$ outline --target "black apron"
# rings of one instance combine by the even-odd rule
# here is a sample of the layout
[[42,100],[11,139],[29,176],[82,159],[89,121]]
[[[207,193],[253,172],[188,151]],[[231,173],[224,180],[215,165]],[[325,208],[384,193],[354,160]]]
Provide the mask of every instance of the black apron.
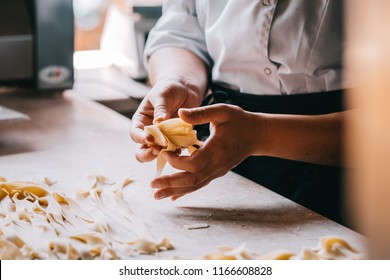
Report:
[[[233,171],[283,196],[339,223],[346,225],[343,197],[343,169],[339,167],[331,167],[271,157],[251,156],[238,165]],[[237,105],[247,111],[256,112],[282,114],[317,115],[344,111],[343,90],[321,93],[269,96],[271,95],[257,95],[242,93],[213,85],[211,94],[203,101],[202,106],[219,103],[223,103]],[[198,133],[198,138],[203,141],[209,137],[209,125],[194,126]]]

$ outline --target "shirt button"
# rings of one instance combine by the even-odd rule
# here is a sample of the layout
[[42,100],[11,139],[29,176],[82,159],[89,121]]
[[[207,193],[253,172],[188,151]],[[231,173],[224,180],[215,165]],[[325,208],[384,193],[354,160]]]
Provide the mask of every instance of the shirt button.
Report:
[[270,0],[262,0],[262,4],[265,6],[268,6],[270,4]]
[[267,76],[270,76],[272,74],[272,70],[270,68],[266,68],[265,67],[264,72]]

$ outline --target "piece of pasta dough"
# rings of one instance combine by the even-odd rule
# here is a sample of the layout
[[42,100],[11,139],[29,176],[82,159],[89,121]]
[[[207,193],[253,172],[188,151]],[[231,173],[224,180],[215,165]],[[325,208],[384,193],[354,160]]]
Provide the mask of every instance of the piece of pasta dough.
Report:
[[217,252],[206,255],[202,258],[212,260],[293,260],[356,260],[365,259],[366,257],[364,253],[360,252],[351,246],[348,242],[341,238],[337,237],[321,237],[318,246],[312,249],[304,247],[298,255],[292,252],[285,250],[278,250],[263,254],[254,253],[249,251],[245,248],[245,242],[236,248],[226,247],[220,247]]
[[122,191],[125,186],[131,184],[132,180],[128,178],[118,183],[111,182],[102,176],[92,176],[90,186],[86,189],[77,193],[75,197],[69,197],[54,191],[50,187],[51,181],[44,180],[44,184],[38,184],[26,182],[7,182],[4,178],[0,177],[0,259],[125,259],[138,254],[151,254],[164,250],[168,250],[173,248],[168,239],[164,239],[160,242],[156,242],[141,219],[134,214],[124,200]]
[[355,260],[364,259],[365,255],[354,248],[346,241],[344,239],[337,237],[322,237],[319,242],[318,246],[315,248],[303,248],[301,254],[300,258],[307,260],[344,260],[342,259],[349,260]]
[[203,258],[210,260],[287,260],[296,254],[288,251],[276,251],[263,255],[256,253],[251,252],[246,249],[245,243],[242,243],[239,247],[235,248],[222,246],[218,250],[218,252],[205,255]]
[[154,137],[155,145],[156,145],[162,148],[157,158],[157,176],[160,176],[163,169],[167,161],[163,158],[162,153],[165,151],[175,152],[179,149],[181,150],[187,148],[190,155],[197,149],[196,147],[202,146],[202,142],[198,140],[196,136],[196,132],[193,128],[191,124],[186,123],[179,118],[174,118],[161,122],[155,125],[146,126],[144,129],[146,131]]

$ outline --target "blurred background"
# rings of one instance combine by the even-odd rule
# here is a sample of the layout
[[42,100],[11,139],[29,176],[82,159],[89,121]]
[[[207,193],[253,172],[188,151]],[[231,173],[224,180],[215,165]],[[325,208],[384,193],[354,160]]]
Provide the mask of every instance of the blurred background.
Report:
[[[133,0],[73,0],[75,20],[75,40],[76,62],[75,66],[79,68],[87,67],[85,60],[79,59],[82,51],[89,51],[94,50],[102,54],[102,61],[99,63],[111,63],[119,67],[132,78],[136,80],[144,81],[147,75],[143,63],[143,48],[149,31],[154,25],[161,15],[161,8],[162,0],[145,0],[141,1]],[[100,62],[95,60],[96,64]]]
[[387,13],[390,9],[390,0],[346,0],[346,32],[345,41],[346,49],[345,58],[346,70],[345,74],[353,76],[359,83],[358,87],[350,91],[348,102],[351,107],[356,108],[356,114],[347,124],[346,145],[346,162],[349,169],[349,175],[347,179],[348,192],[345,199],[350,205],[350,214],[360,231],[370,238],[370,244],[369,249],[371,257],[375,259],[390,259],[390,18]]
[[76,27],[75,34],[75,51],[90,50],[96,50],[100,49],[100,40],[104,25],[109,4],[114,1],[106,0],[74,0],[73,3],[74,7],[75,23]]
[[[129,117],[130,118],[149,89],[147,82],[147,74],[143,59],[143,50],[149,31],[155,24],[162,13],[162,0],[73,0],[75,23],[75,50],[74,59],[75,77],[78,82],[76,87],[84,87],[81,92],[86,92],[87,97],[103,104]],[[103,86],[106,90],[100,91],[96,86]]]
[[59,93],[74,88],[71,92],[101,103],[130,118],[148,91],[147,75],[143,60],[144,47],[149,32],[161,15],[162,11],[162,0],[0,0],[0,93],[27,91],[39,93]]

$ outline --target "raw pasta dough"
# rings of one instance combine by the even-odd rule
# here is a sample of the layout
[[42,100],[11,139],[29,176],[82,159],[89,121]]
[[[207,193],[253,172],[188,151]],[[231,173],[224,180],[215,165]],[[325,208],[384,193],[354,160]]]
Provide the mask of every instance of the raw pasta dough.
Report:
[[321,237],[318,246],[315,248],[303,248],[300,254],[296,255],[297,254],[284,250],[274,251],[263,255],[250,252],[246,250],[245,243],[241,244],[238,248],[224,247],[220,247],[218,252],[209,254],[203,257],[204,259],[219,260],[288,260],[292,259],[311,260],[355,260],[364,259],[365,255],[355,249],[346,241],[338,237]]
[[295,254],[288,251],[275,251],[264,255],[256,254],[258,253],[249,252],[246,248],[246,244],[244,243],[239,246],[240,247],[235,248],[227,247],[220,247],[218,252],[205,255],[203,259],[214,260],[286,260],[291,258]]
[[322,237],[317,247],[313,249],[308,248],[304,248],[301,253],[301,258],[308,260],[318,259],[316,260],[340,260],[344,259],[355,260],[364,259],[364,254],[359,252],[355,249],[346,241],[341,238],[337,237]]
[[190,154],[191,154],[197,149],[193,146],[201,146],[202,142],[198,141],[196,135],[196,131],[193,129],[191,124],[186,123],[179,118],[174,118],[159,123],[155,125],[146,126],[144,130],[151,134],[154,138],[156,145],[162,148],[157,158],[157,176],[160,175],[167,161],[161,156],[164,151],[169,151],[174,152],[179,149],[187,148]]
[[90,178],[92,184],[87,190],[78,192],[74,198],[55,192],[50,189],[51,180],[44,180],[44,184],[39,184],[24,182],[8,182],[0,176],[0,259],[124,259],[137,254],[152,254],[159,251],[173,248],[168,239],[164,239],[160,242],[155,242],[142,220],[133,213],[123,199],[122,189],[133,181],[128,179],[116,184],[109,182],[104,176],[94,176]]
[[[168,239],[164,239],[160,242],[156,242],[149,232],[142,220],[133,213],[123,199],[122,189],[133,182],[130,177],[118,183],[109,182],[104,176],[93,176],[91,184],[86,190],[78,192],[74,199],[54,191],[49,186],[54,183],[46,178],[42,184],[23,182],[8,182],[0,176],[0,259],[125,259],[138,254],[152,254],[159,251],[173,249]],[[248,251],[244,243],[237,248],[221,247],[218,252],[205,255],[203,259],[220,260],[243,260],[260,259],[277,260],[300,259],[364,259],[364,254],[357,251],[346,241],[337,237],[323,237],[316,248],[303,248],[300,254],[284,250],[275,251],[265,254],[259,254]]]

